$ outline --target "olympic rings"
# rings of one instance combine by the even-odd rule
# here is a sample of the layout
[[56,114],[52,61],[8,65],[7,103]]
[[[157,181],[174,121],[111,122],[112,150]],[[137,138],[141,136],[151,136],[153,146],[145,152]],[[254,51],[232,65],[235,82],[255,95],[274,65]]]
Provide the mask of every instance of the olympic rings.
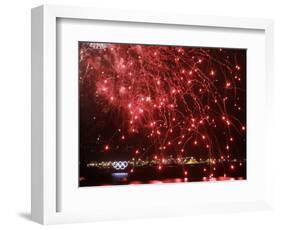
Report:
[[117,170],[124,170],[126,167],[127,169],[128,163],[127,161],[116,161],[112,163],[112,167]]

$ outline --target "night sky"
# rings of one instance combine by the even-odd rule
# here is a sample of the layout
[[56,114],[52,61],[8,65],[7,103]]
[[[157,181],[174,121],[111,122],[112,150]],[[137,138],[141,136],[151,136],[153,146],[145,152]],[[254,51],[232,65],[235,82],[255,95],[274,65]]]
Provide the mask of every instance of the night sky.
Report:
[[[148,161],[154,161],[158,169],[165,168],[167,158],[180,159],[187,157],[192,157],[200,161],[211,159],[246,161],[246,50],[242,49],[209,48],[174,46],[98,43],[90,42],[79,42],[79,143],[80,175],[81,177],[89,162],[112,161],[128,161],[138,159]],[[177,164],[182,165],[182,161],[178,160]]]

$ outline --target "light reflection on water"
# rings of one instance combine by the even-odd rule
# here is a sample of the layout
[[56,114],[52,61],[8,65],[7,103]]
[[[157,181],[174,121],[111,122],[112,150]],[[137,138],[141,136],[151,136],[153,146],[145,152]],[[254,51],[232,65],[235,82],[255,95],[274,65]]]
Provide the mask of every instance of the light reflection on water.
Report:
[[[158,180],[150,180],[146,182],[145,183],[146,184],[155,184],[172,183],[176,183],[189,182],[188,177],[183,177],[185,178],[170,178]],[[227,181],[244,180],[244,178],[242,177],[235,178],[233,177],[222,176],[220,177],[203,177],[201,181],[223,181]],[[112,176],[115,181],[124,182],[126,182],[128,179],[128,173],[120,172],[118,173],[112,173]],[[144,182],[137,180],[132,180],[134,181],[130,181],[128,184],[134,185],[135,184],[144,184],[144,183]]]
[[179,167],[165,167],[160,170],[157,168],[153,167],[135,168],[134,170],[130,169],[123,170],[101,169],[94,169],[90,168],[87,173],[80,181],[80,185],[85,186],[95,186],[118,185],[154,184],[177,183],[207,182],[224,181],[229,181],[246,180],[246,169],[245,165],[240,166],[237,162],[238,164],[230,163],[236,167],[231,169],[230,165],[221,165],[217,164],[215,170],[212,168],[207,165],[198,165],[186,166],[185,168]]
[[[155,184],[172,183],[177,183],[188,182],[188,178],[170,178],[172,179],[155,180],[151,180],[146,183],[148,184]],[[243,178],[224,177],[213,178],[209,178],[203,177],[201,181],[230,181],[239,180],[243,180]],[[128,184],[143,184],[143,182],[139,181],[132,181]]]

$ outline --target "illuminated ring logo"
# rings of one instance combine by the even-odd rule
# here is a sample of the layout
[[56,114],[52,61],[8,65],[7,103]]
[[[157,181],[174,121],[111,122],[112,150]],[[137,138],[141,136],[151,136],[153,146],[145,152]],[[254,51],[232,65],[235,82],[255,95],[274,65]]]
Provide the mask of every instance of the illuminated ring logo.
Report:
[[128,163],[127,161],[116,161],[112,163],[112,167],[117,170],[124,170],[126,167],[127,169]]

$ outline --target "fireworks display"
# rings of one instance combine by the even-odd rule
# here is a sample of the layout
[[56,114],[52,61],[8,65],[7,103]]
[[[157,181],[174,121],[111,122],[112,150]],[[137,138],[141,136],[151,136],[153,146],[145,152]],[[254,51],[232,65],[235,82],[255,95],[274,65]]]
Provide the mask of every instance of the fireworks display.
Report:
[[182,168],[184,181],[189,177],[186,165],[192,159],[198,163],[202,162],[209,167],[202,167],[204,177],[212,177],[216,168],[216,162],[224,163],[221,177],[231,170],[237,170],[236,175],[245,178],[245,171],[234,168],[233,162],[239,162],[238,166],[245,163],[246,159],[246,50],[238,49],[206,48],[173,46],[99,43],[89,42],[79,42],[79,91],[80,103],[79,107],[80,153],[80,177],[89,163],[110,162],[124,159],[128,164],[129,174],[136,172],[136,161],[142,162],[138,166],[152,165],[161,173],[165,168],[172,164]]

